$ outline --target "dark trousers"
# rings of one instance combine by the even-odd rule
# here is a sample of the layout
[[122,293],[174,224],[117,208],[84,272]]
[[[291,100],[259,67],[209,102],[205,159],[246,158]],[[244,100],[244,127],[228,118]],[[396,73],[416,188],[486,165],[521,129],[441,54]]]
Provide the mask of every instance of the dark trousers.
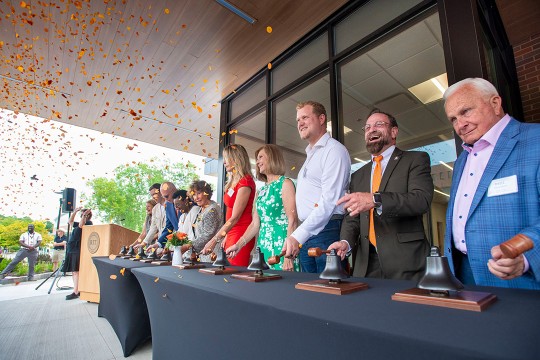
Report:
[[476,285],[470,263],[467,255],[456,249],[452,246],[452,256],[454,267],[456,277],[465,285]]

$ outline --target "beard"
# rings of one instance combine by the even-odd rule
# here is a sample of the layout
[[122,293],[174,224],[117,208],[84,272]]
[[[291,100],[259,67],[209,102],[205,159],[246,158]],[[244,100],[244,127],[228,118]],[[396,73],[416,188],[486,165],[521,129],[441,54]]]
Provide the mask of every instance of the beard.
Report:
[[391,139],[389,134],[385,135],[379,132],[377,133],[372,134],[380,136],[378,140],[373,142],[366,142],[366,147],[367,151],[371,154],[380,154],[381,150],[387,145],[391,144]]

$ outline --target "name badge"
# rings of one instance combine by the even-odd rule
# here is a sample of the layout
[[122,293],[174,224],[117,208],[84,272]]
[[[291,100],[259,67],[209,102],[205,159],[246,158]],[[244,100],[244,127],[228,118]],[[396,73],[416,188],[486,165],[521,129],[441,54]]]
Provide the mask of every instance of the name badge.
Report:
[[516,174],[508,177],[493,180],[488,188],[487,196],[490,197],[504,195],[518,192],[518,187],[517,178]]
[[227,192],[228,196],[231,197],[232,197],[234,193],[234,189],[230,188]]

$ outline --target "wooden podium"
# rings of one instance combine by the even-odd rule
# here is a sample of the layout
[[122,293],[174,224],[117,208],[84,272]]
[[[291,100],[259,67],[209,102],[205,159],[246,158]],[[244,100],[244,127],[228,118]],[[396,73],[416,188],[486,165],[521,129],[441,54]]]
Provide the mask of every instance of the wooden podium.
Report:
[[79,271],[79,285],[80,299],[96,303],[99,303],[100,296],[99,292],[99,281],[97,271],[92,261],[92,257],[97,256],[108,256],[111,254],[118,254],[122,246],[132,243],[139,235],[139,233],[114,224],[105,224],[103,225],[92,225],[83,227],[81,243],[80,268]]

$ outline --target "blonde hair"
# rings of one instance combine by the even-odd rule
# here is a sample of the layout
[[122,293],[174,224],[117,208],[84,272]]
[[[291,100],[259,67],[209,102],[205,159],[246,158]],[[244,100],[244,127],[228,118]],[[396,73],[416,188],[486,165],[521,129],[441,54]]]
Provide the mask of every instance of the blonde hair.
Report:
[[151,199],[147,201],[146,204],[150,204],[153,208],[156,204],[157,206],[157,202],[153,199]]
[[285,163],[282,151],[277,145],[273,144],[266,144],[258,149],[255,153],[255,158],[257,159],[259,153],[264,150],[265,154],[266,154],[268,159],[268,163],[266,169],[266,174],[260,173],[258,165],[256,167],[256,176],[258,180],[266,182],[267,180],[267,174],[276,175],[285,175]]
[[246,176],[251,176],[251,168],[248,154],[246,150],[242,145],[236,144],[231,144],[224,148],[223,152],[224,158],[226,158],[228,163],[232,164],[233,168],[232,172],[227,174],[227,182],[225,186],[225,191],[233,187],[237,184],[239,180]]
[[301,102],[297,104],[296,109],[296,110],[300,110],[306,106],[312,106],[313,113],[318,117],[318,116],[323,115],[325,116],[325,121],[327,121],[327,113],[325,107],[321,103],[309,100],[310,101]]

